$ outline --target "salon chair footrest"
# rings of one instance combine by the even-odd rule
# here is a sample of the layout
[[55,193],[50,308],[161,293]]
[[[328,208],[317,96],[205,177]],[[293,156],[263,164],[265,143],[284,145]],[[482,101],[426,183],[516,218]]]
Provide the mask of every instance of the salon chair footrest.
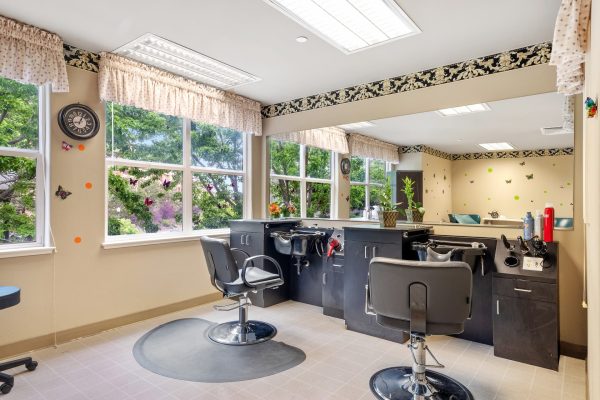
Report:
[[[370,387],[373,394],[380,400],[413,400],[414,396],[409,389],[413,384],[411,367],[392,367],[378,371],[372,376],[370,382]],[[426,376],[429,384],[424,389],[434,392],[430,397],[423,393],[422,399],[449,400],[475,400],[470,391],[463,385],[457,381],[443,374],[432,371],[426,371]]]
[[232,321],[216,325],[208,329],[208,337],[215,342],[228,345],[249,345],[264,342],[274,337],[278,330],[272,325],[265,322],[250,320],[246,324],[242,324],[238,321]]

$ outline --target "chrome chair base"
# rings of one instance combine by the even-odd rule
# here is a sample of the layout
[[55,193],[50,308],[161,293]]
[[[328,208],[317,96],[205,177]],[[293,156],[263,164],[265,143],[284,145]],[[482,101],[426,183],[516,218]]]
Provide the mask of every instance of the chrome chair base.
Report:
[[427,383],[425,384],[414,382],[413,372],[411,367],[391,367],[377,372],[370,378],[370,387],[373,394],[381,400],[475,400],[470,391],[463,385],[457,381],[443,374],[431,371],[426,371]]
[[208,333],[208,337],[215,342],[228,345],[250,345],[264,342],[276,336],[277,330],[273,325],[259,321],[250,320],[245,323],[241,323],[238,321],[233,321],[220,324],[209,329]]

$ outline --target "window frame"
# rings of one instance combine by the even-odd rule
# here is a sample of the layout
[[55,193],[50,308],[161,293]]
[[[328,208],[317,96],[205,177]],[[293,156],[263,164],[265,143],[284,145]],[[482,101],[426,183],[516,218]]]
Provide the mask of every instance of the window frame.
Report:
[[[371,208],[370,199],[371,186],[383,187],[384,184],[376,182],[371,182],[370,169],[371,161],[379,161],[385,163],[385,175],[392,171],[392,163],[387,161],[366,157],[354,156],[350,156],[353,157],[360,158],[364,160],[365,164],[365,181],[363,182],[350,181],[350,188],[353,186],[365,186],[365,205],[367,211]],[[350,216],[350,219],[364,219],[363,215],[359,217],[354,217]]]
[[[267,217],[269,215],[268,206],[271,202],[271,193],[270,188],[272,179],[280,179],[300,182],[300,203],[298,206],[301,215],[297,218],[334,219],[334,201],[337,191],[334,178],[336,174],[334,161],[335,153],[330,150],[320,149],[322,150],[329,151],[330,155],[329,159],[330,165],[330,179],[306,177],[306,147],[316,148],[317,147],[298,144],[300,147],[299,156],[300,154],[299,164],[299,175],[295,176],[281,175],[272,173],[271,162],[270,141],[279,139],[268,137],[266,141],[267,142],[266,149],[268,178],[264,181],[267,181],[268,201],[265,208]],[[330,196],[330,218],[307,217],[306,213],[307,187],[307,183],[321,183],[331,185]]]
[[36,160],[36,183],[35,196],[36,232],[36,240],[31,242],[24,243],[0,244],[0,252],[11,251],[35,248],[45,248],[50,247],[50,198],[49,194],[50,176],[50,160],[49,156],[50,140],[50,94],[50,84],[46,84],[38,87],[38,144],[37,149],[23,149],[12,147],[4,147],[0,146],[0,156],[5,156],[27,158]]
[[[223,175],[234,175],[243,177],[243,213],[242,218],[247,218],[252,209],[250,192],[251,184],[251,174],[248,170],[250,165],[249,158],[251,151],[251,141],[247,132],[240,132],[243,139],[242,170],[231,170],[208,167],[201,167],[192,165],[192,143],[191,139],[192,133],[192,120],[188,118],[177,117],[182,119],[183,159],[182,164],[177,164],[149,161],[130,160],[117,157],[113,158],[106,154],[106,140],[105,144],[105,204],[104,209],[105,213],[104,220],[105,248],[118,247],[118,243],[129,242],[137,242],[168,241],[178,238],[184,239],[207,234],[217,234],[226,231],[230,228],[204,229],[193,229],[193,200],[192,196],[193,178],[194,173],[207,173]],[[143,233],[126,235],[108,235],[108,228],[109,191],[108,184],[109,168],[115,166],[132,167],[147,169],[151,168],[169,171],[182,171],[182,230],[178,232]],[[117,246],[110,246],[116,242]]]

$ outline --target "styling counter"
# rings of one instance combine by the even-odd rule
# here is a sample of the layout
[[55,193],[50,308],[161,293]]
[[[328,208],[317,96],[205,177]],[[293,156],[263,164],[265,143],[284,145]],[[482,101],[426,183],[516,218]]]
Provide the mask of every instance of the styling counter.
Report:
[[[556,370],[558,366],[558,243],[548,243],[543,272],[523,270],[523,254],[515,241],[504,242],[498,238],[436,235],[431,226],[400,224],[393,228],[382,228],[377,224],[347,225],[342,230],[302,226],[301,220],[293,219],[276,220],[240,220],[231,222],[231,245],[241,249],[252,255],[263,254],[273,257],[280,263],[284,273],[285,285],[276,290],[264,291],[261,296],[250,297],[254,305],[267,307],[289,299],[322,307],[325,315],[344,319],[347,329],[397,342],[405,342],[409,336],[377,324],[374,316],[365,313],[365,287],[367,283],[369,263],[374,256],[413,260],[419,260],[418,247],[428,243],[443,243],[469,248],[476,244],[481,251],[461,252],[458,259],[452,254],[452,259],[466,261],[473,271],[472,314],[459,338],[494,346],[494,352],[497,356]],[[327,255],[328,245],[334,238],[344,244]],[[441,253],[448,252],[451,247],[441,245],[435,250]],[[307,247],[302,249],[302,238],[309,238]],[[507,265],[507,257],[512,261]]]

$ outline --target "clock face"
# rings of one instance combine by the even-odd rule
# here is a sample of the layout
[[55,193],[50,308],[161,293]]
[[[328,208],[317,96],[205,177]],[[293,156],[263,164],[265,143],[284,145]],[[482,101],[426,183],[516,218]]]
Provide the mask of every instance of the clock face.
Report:
[[86,106],[81,104],[72,104],[63,108],[59,113],[58,118],[59,126],[67,136],[77,140],[83,140],[88,139],[96,135],[99,129],[99,119],[93,110]]
[[341,161],[340,165],[341,171],[343,175],[348,175],[350,172],[351,167],[351,163],[349,158],[343,158]]

